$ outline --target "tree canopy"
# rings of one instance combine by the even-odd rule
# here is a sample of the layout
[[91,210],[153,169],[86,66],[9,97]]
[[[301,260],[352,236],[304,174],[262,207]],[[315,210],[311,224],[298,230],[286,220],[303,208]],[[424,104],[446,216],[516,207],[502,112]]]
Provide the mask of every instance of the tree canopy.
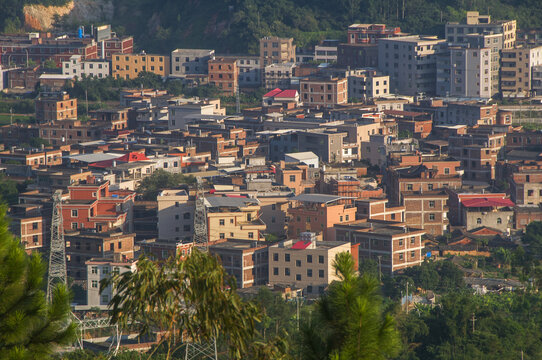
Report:
[[182,184],[192,184],[196,182],[195,176],[190,175],[176,174],[167,172],[161,169],[156,171],[150,176],[143,179],[137,189],[137,192],[142,195],[143,199],[147,201],[155,201],[157,196],[162,189],[175,188]]

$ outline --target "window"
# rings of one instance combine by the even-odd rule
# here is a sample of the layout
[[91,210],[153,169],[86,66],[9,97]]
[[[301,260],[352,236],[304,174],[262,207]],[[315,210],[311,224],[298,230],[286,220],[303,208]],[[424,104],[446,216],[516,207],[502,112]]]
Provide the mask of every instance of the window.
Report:
[[448,175],[449,173],[450,175],[450,169],[448,168],[444,168],[444,174]]
[[75,230],[78,228],[78,223],[75,222],[71,224],[71,228]]
[[429,215],[429,219],[430,221],[434,221],[435,219],[435,215],[434,213],[430,213]]
[[323,255],[319,255],[319,262],[320,264],[324,264],[324,256]]
[[290,182],[295,182],[296,180],[296,176],[294,175],[290,175],[289,178]]
[[105,274],[109,274],[109,267],[103,267],[102,269],[102,273]]
[[307,269],[307,277],[312,277],[312,269]]
[[411,251],[410,256],[411,254],[411,258],[414,258],[415,256],[415,251]]
[[309,285],[308,287],[307,285],[307,291],[308,293],[312,293],[313,291],[313,287]]
[[96,280],[92,280],[92,288],[98,288],[98,281]]
[[399,240],[398,244],[399,246],[403,246],[403,240],[401,240],[403,239]]
[[224,219],[220,219],[219,221],[219,225],[222,226],[226,225],[225,224],[225,220]]
[[117,247],[119,248],[117,249],[122,249],[122,242],[119,241],[117,245],[119,245]]
[[296,260],[295,263],[296,263],[296,267],[301,267],[301,260]]
[[428,184],[428,190],[433,190],[434,186],[433,188],[433,184]]
[[219,236],[220,239],[225,239],[225,233],[220,233]]
[[191,216],[189,212],[187,212],[183,214],[183,219],[190,219]]
[[321,269],[319,270],[318,271],[319,278],[324,278],[324,270]]
[[34,222],[33,224],[32,222],[32,229],[34,230],[38,229],[38,222]]
[[306,259],[307,263],[312,263],[312,255],[307,255]]
[[279,274],[279,269],[276,267],[274,267],[273,270],[273,275],[278,276]]
[[189,225],[183,225],[183,231],[186,232],[192,231],[191,230],[191,226]]
[[301,275],[302,274],[296,274],[296,281],[301,281],[301,277],[302,279]]
[[254,237],[254,233],[253,232],[249,232],[248,234],[248,238],[251,239],[255,238]]
[[399,254],[399,260],[403,260],[404,259],[403,254]]
[[435,206],[435,201],[431,201],[433,200],[429,201],[429,206],[430,208],[434,208]]
[[415,237],[411,237],[410,242],[411,244],[415,244]]
[[102,295],[102,301],[103,303],[107,303],[109,302],[109,298],[108,295]]
[[290,262],[290,254],[286,253],[285,256],[285,260],[286,262]]
[[71,213],[71,217],[78,217],[78,210],[72,210]]
[[482,222],[481,218],[477,218],[476,222],[478,223],[476,224],[481,224]]
[[290,276],[290,268],[285,268],[285,276]]
[[343,216],[340,216],[340,220],[339,218],[340,222],[343,222]]
[[273,261],[278,261],[279,259],[279,255],[278,253],[274,253],[273,256]]
[[497,224],[502,224],[502,219],[501,218],[497,218]]
[[412,191],[413,189],[413,185],[411,184],[407,184],[407,191]]
[[97,274],[98,272],[98,268],[96,266],[92,266],[94,267],[91,267],[91,273],[93,274]]

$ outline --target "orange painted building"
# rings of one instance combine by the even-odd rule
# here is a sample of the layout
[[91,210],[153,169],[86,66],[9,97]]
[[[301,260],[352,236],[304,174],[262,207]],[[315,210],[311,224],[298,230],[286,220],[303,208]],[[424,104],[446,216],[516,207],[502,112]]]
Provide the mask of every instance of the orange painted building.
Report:
[[235,95],[238,85],[239,67],[238,69],[237,59],[229,58],[217,58],[213,60],[208,61],[208,69],[209,83],[217,87],[224,94],[232,96]]
[[334,225],[355,221],[356,209],[353,204],[341,204],[338,202],[345,199],[342,197],[323,194],[302,194],[291,199],[297,201],[298,205],[288,209],[289,220],[288,225],[288,237],[293,238],[298,237],[300,233],[309,231],[322,236],[324,241],[335,241],[335,232]]
[[36,120],[38,123],[49,122],[67,119],[77,119],[77,99],[71,99],[67,93],[44,93],[35,103]]
[[331,107],[340,104],[346,104],[348,101],[348,80],[345,78],[337,78],[312,77],[300,80],[300,89],[301,101],[304,105],[311,106],[316,106]]

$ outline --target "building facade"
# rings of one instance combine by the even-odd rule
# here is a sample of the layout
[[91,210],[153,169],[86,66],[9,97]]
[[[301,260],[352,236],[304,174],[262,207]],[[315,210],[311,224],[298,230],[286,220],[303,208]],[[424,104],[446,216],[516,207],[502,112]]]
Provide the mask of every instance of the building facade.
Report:
[[287,62],[295,63],[296,59],[296,46],[293,44],[294,38],[282,38],[274,36],[267,36],[260,39],[260,63],[262,67],[272,64]]
[[208,69],[209,83],[219,89],[224,95],[232,96],[236,94],[239,85],[238,81],[239,75],[238,60],[229,58],[220,57],[213,60],[208,60]]
[[163,77],[168,76],[170,71],[170,57],[156,54],[147,54],[143,52],[139,54],[117,54],[112,56],[111,73],[114,78],[131,79],[137,78],[140,72],[150,72]]
[[194,229],[193,229],[195,202],[189,198],[188,193],[184,190],[162,190],[157,197],[158,209],[158,238],[163,241],[187,241],[192,237]]
[[320,77],[312,77],[300,80],[300,91],[301,101],[306,105],[312,107],[332,107],[336,105],[345,104],[348,102],[348,81],[346,78]]
[[80,55],[74,55],[67,61],[62,61],[62,73],[65,75],[70,75],[76,78],[89,77],[104,78],[111,75],[110,68],[110,61],[97,59],[86,60],[82,60]]
[[171,54],[171,71],[170,75],[176,77],[184,77],[188,75],[193,75],[208,74],[208,62],[215,59],[215,51],[206,49],[174,49]]

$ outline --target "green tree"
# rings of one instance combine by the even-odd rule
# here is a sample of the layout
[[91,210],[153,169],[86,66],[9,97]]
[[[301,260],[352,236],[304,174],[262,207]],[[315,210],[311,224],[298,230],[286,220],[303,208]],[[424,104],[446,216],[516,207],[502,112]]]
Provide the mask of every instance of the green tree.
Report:
[[399,348],[399,338],[394,318],[383,310],[383,300],[379,292],[379,283],[375,277],[366,274],[361,277],[357,275],[353,259],[349,253],[339,253],[335,258],[333,266],[340,280],[332,283],[327,292],[317,302],[315,308],[315,314],[302,330],[303,344],[302,354],[305,359],[384,359],[397,355]]
[[529,224],[528,225],[525,231],[525,235],[523,237],[523,242],[529,245],[529,251],[533,254],[538,256],[542,255],[542,222],[538,221],[534,221]]
[[4,359],[47,359],[60,346],[68,345],[75,339],[76,325],[70,319],[70,293],[65,286],[59,285],[54,289],[52,302],[48,304],[43,290],[46,267],[41,260],[39,254],[27,255],[20,243],[8,230],[8,223],[6,219],[6,210],[3,205],[0,209],[0,357]]
[[228,345],[231,358],[240,359],[248,350],[248,343],[254,335],[255,323],[258,319],[256,305],[242,301],[235,291],[235,281],[227,274],[217,258],[194,249],[184,261],[179,257],[170,259],[161,266],[145,258],[138,260],[136,272],[127,272],[102,281],[101,288],[112,285],[116,293],[111,302],[111,321],[124,327],[135,321],[142,335],[152,330],[166,332],[159,343],[166,348],[166,359],[170,359],[183,345],[176,342],[182,336],[206,342],[214,338],[223,338]]
[[182,184],[194,184],[196,180],[193,175],[174,174],[161,169],[156,171],[150,176],[143,179],[137,189],[137,192],[142,195],[143,199],[149,201],[154,201],[159,193],[164,189],[177,187]]
[[58,68],[57,64],[54,60],[50,59],[46,59],[48,60],[45,60],[43,64],[42,64],[45,69],[54,69]]

